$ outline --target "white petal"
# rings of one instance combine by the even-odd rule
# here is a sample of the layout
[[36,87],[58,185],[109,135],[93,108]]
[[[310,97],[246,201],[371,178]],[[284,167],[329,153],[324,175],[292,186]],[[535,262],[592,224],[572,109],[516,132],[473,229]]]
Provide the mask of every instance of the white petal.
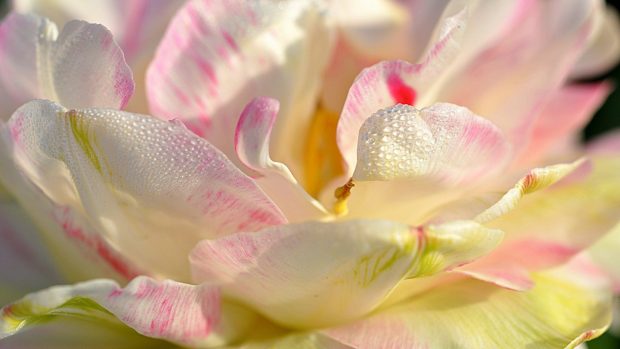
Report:
[[236,234],[216,240],[203,240],[190,255],[195,280],[220,284],[224,293],[255,308],[268,317],[283,325],[304,328],[331,325],[348,321],[364,315],[376,308],[402,279],[435,274],[473,260],[493,249],[502,238],[502,232],[487,229],[473,222],[458,222],[444,225],[414,228],[406,225],[387,221],[366,221],[361,220],[332,223],[309,222],[268,228],[259,232]]
[[13,155],[19,167],[54,204],[65,208],[64,214],[56,217],[59,224],[76,219],[91,223],[95,231],[81,231],[87,236],[99,238],[130,260],[152,273],[174,276],[180,281],[188,278],[186,255],[198,240],[243,231],[255,231],[267,226],[287,222],[281,212],[252,181],[231,164],[219,151],[181,126],[141,115],[103,109],[67,110],[48,101],[34,101],[17,110],[9,123],[9,133],[4,135],[14,151]]

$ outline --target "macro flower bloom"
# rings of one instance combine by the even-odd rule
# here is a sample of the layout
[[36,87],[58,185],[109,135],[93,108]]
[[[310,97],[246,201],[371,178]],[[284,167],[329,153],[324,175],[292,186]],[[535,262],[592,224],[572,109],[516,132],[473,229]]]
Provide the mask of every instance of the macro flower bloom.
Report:
[[573,79],[596,74],[614,66],[620,54],[620,33],[616,14],[597,0],[507,1],[192,0],[186,1],[17,1],[0,26],[1,183],[2,187],[1,301],[0,344],[9,347],[163,347],[294,348],[572,348],[605,332],[611,321],[613,292],[620,276],[610,246],[617,246],[620,211],[620,151],[617,133],[582,148],[575,137],[612,88],[608,82],[576,84]]

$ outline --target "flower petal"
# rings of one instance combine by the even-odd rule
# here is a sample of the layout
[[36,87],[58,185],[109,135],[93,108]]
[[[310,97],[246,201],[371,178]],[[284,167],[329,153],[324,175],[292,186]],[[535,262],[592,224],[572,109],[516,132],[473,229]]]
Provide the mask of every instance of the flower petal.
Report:
[[611,295],[603,280],[593,275],[590,267],[572,265],[562,270],[556,270],[535,275],[536,286],[528,292],[516,292],[499,288],[493,285],[470,279],[458,281],[416,296],[402,303],[356,323],[324,331],[333,338],[357,348],[461,348],[465,349],[484,348],[523,348],[532,347],[544,349],[573,348],[580,343],[598,336],[605,331],[611,320]]
[[[65,282],[76,282],[99,277],[112,278],[121,281],[126,282],[140,273],[135,266],[130,263],[113,249],[97,234],[92,234],[95,230],[90,223],[73,213],[69,208],[54,203],[24,175],[15,162],[14,154],[9,140],[3,137],[0,146],[0,181],[6,190],[10,192],[2,195],[13,195],[17,205],[21,208],[22,214],[15,212],[12,218],[19,219],[23,217],[25,223],[30,218],[35,227],[32,231],[38,233],[33,239],[45,245],[44,249],[51,255],[53,264],[48,264],[58,270]],[[12,132],[5,123],[0,123],[1,133],[5,135]],[[56,185],[63,186],[63,182],[57,182]],[[29,231],[21,231],[25,234]],[[20,296],[25,293],[21,291]]]
[[27,215],[16,202],[7,197],[0,199],[0,277],[2,281],[0,287],[0,304],[4,305],[26,293],[30,292],[62,282],[62,277],[58,275],[58,271],[54,269],[49,254],[45,246],[39,238],[37,229]]
[[593,156],[596,155],[608,155],[617,156],[620,152],[620,130],[611,130],[603,135],[598,137],[586,145],[586,149],[587,153]]
[[88,221],[96,231],[80,231],[85,239],[98,238],[144,269],[157,274],[174,276],[178,280],[187,280],[189,271],[186,257],[193,246],[203,238],[220,236],[240,231],[251,231],[287,222],[280,211],[251,180],[236,168],[214,147],[192,134],[182,126],[141,115],[103,109],[67,110],[49,101],[33,101],[20,108],[11,119],[5,136],[8,144],[12,146],[14,159],[22,172],[56,205],[65,208],[56,219],[74,234],[73,219]]
[[364,121],[359,131],[358,158],[353,179],[366,181],[379,180],[411,179],[428,176],[441,181],[453,182],[483,178],[502,168],[509,156],[509,146],[498,129],[488,121],[475,115],[465,108],[449,104],[436,104],[430,107],[420,110],[408,105],[400,105],[377,112]]
[[318,332],[301,332],[280,336],[274,339],[266,339],[263,338],[236,346],[229,347],[232,349],[287,349],[292,348],[315,349],[353,349],[353,347],[344,344],[338,341]]
[[584,164],[584,160],[578,160],[569,164],[559,164],[531,170],[527,175],[520,179],[514,187],[509,190],[502,196],[500,200],[476,216],[475,220],[482,223],[486,223],[494,220],[504,215],[513,210],[524,196],[546,188],[560,180],[574,171],[580,166]]
[[331,325],[351,320],[366,314],[376,308],[396,285],[404,278],[431,275],[470,261],[494,248],[503,236],[500,231],[486,229],[472,222],[459,222],[438,226],[415,228],[402,224],[386,221],[364,221],[360,220],[332,223],[313,222],[269,228],[256,233],[242,233],[215,240],[205,240],[198,244],[190,257],[195,280],[212,282],[221,286],[225,294],[250,305],[271,319],[288,326],[304,328]]
[[15,349],[38,349],[42,348],[51,349],[107,349],[111,348],[122,349],[170,349],[172,343],[161,340],[154,339],[140,335],[132,329],[121,324],[110,324],[104,327],[99,321],[85,321],[81,318],[69,317],[65,316],[60,318],[56,317],[53,321],[42,321],[33,326],[26,327],[11,336],[0,339],[0,347]]
[[137,277],[123,289],[112,280],[100,279],[68,286],[58,286],[31,294],[16,302],[2,308],[0,322],[0,338],[5,338],[36,324],[46,318],[52,319],[65,317],[74,317],[97,322],[102,326],[118,326],[123,323],[143,335],[154,338],[164,339],[184,345],[221,345],[233,340],[255,320],[255,315],[238,306],[221,302],[219,290],[213,287],[188,285],[169,280],[165,281],[158,281],[145,277]]
[[156,116],[168,119],[179,117],[192,131],[204,137],[230,157],[234,159],[233,136],[238,118],[244,106],[254,98],[260,96],[270,96],[282,102],[281,116],[275,126],[273,136],[275,158],[287,164],[299,163],[303,148],[299,138],[304,136],[314,107],[322,72],[330,52],[330,39],[323,6],[317,1],[296,1],[282,2],[267,0],[249,2],[240,0],[215,2],[204,0],[193,0],[186,3],[173,20],[148,71],[147,82],[151,111]]
[[114,41],[111,33],[101,25],[77,21],[68,22],[59,35],[55,25],[47,19],[33,15],[25,15],[12,13],[0,24],[0,63],[6,69],[0,78],[0,89],[11,96],[11,104],[2,107],[3,118],[7,119],[15,109],[26,101],[39,98],[52,99],[71,108],[97,107],[122,108],[133,94],[134,86],[131,71],[125,62],[122,52]]
[[525,289],[533,286],[529,276],[530,271],[551,267],[563,263],[589,246],[605,234],[617,224],[620,216],[620,192],[617,178],[620,162],[595,159],[593,163],[593,171],[585,178],[578,178],[544,189],[579,164],[563,165],[535,170],[522,180],[495,205],[477,217],[477,221],[505,231],[506,238],[503,244],[487,256],[459,269],[460,272],[513,289]]
[[450,83],[445,85],[438,94],[438,99],[467,107],[475,113],[489,119],[503,131],[517,151],[527,144],[529,133],[537,118],[539,109],[564,82],[571,68],[583,50],[594,16],[597,0],[571,0],[567,2],[520,1],[518,9],[506,23],[498,38],[482,50],[450,77]]
[[608,273],[614,287],[614,291],[616,294],[620,293],[620,267],[618,261],[618,252],[620,249],[620,224],[618,224],[609,232],[594,244],[587,250],[587,254],[591,257],[594,262],[601,267],[604,271]]
[[462,12],[450,19],[447,23],[442,35],[422,63],[415,65],[402,61],[384,61],[366,69],[359,74],[350,89],[338,123],[337,134],[338,146],[343,156],[347,166],[347,174],[350,176],[355,168],[358,139],[358,133],[365,120],[378,110],[400,104],[418,105],[420,99],[429,99],[432,85],[437,83],[438,77],[444,68],[458,55],[458,41],[464,29],[463,21],[465,16]]
[[552,150],[567,139],[578,134],[603,102],[611,90],[611,85],[605,81],[601,83],[570,85],[562,88],[554,92],[541,111],[538,119],[534,125],[528,146],[521,153],[517,163],[524,164],[535,163],[545,156],[549,156]]
[[139,82],[134,94],[125,110],[142,113],[148,113],[148,106],[144,84],[147,68],[164,33],[168,23],[176,12],[186,1],[180,0],[101,0],[79,1],[53,0],[13,0],[13,7],[18,11],[24,13],[35,13],[48,17],[60,26],[74,19],[84,20],[93,23],[100,23],[108,28],[112,32],[123,52],[125,59],[133,71],[134,75],[134,80]]
[[575,79],[579,78],[590,77],[594,75],[603,73],[616,65],[620,56],[620,19],[616,10],[611,6],[602,6],[602,4],[595,8],[596,12],[592,31],[590,35],[586,49],[576,63],[571,74],[571,78]]
[[298,182],[286,165],[279,162],[275,162],[270,158],[269,149],[271,132],[279,109],[279,101],[265,97],[252,100],[242,112],[235,133],[235,150],[242,163],[253,170],[258,172],[259,176],[255,179],[257,183],[266,193],[283,211],[289,222],[297,222],[322,218],[328,215],[326,209],[315,199],[310,196]]

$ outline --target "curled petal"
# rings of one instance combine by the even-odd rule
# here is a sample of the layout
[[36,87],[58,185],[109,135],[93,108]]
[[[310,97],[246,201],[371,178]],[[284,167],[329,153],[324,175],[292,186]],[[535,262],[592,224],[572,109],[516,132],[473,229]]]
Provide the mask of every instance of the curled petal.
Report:
[[190,257],[195,280],[212,282],[221,286],[225,294],[250,305],[275,321],[290,326],[302,328],[331,325],[348,321],[364,315],[376,308],[402,279],[435,274],[471,261],[493,249],[502,238],[501,231],[487,229],[473,222],[460,222],[438,226],[415,228],[402,224],[386,221],[360,221],[332,223],[312,222],[274,227],[250,234],[242,233],[215,240],[204,240],[195,248]]
[[526,195],[548,187],[562,179],[583,164],[585,160],[582,159],[572,163],[555,165],[542,168],[537,168],[532,170],[525,176],[519,180],[515,186],[506,192],[501,199],[483,212],[477,215],[475,220],[479,222],[484,223],[494,220],[513,210],[518,204],[521,199]]
[[258,184],[283,211],[289,222],[295,222],[321,218],[327,215],[325,208],[315,199],[310,196],[299,183],[285,164],[273,161],[270,157],[269,152],[270,137],[279,107],[277,100],[266,98],[257,98],[248,104],[241,115],[235,133],[235,150],[242,163],[260,174],[256,180]]

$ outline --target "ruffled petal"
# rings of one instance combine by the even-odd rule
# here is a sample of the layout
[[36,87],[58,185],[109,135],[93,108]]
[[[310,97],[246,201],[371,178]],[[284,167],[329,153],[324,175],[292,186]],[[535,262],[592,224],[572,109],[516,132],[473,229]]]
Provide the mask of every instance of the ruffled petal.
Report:
[[274,125],[279,108],[279,101],[268,98],[256,98],[246,106],[241,115],[235,133],[235,150],[242,163],[259,174],[255,180],[266,193],[282,210],[290,223],[323,218],[328,216],[326,209],[315,199],[310,196],[299,183],[285,164],[273,161],[270,156],[269,151],[271,132]]
[[225,344],[235,339],[249,327],[256,318],[252,313],[236,305],[222,303],[218,289],[213,287],[188,285],[169,280],[159,281],[140,276],[123,288],[111,280],[100,279],[68,286],[58,286],[34,293],[2,308],[0,322],[0,338],[5,338],[45,321],[61,321],[65,318],[75,318],[96,323],[102,327],[110,327],[122,330],[123,324],[148,337],[162,339],[189,346],[211,346]]
[[487,229],[472,222],[458,222],[437,226],[414,228],[403,224],[386,221],[359,221],[332,223],[312,222],[274,227],[255,233],[242,233],[215,240],[203,240],[195,249],[190,256],[195,281],[206,281],[220,285],[226,295],[250,305],[268,317],[285,326],[303,328],[331,325],[352,320],[375,309],[402,279],[430,275],[470,262],[494,248],[503,237],[500,231]]
[[148,72],[147,83],[151,110],[154,115],[165,119],[180,118],[192,131],[208,140],[234,160],[233,138],[236,124],[243,107],[255,97],[266,96],[275,98],[282,104],[280,117],[276,123],[272,135],[274,158],[289,165],[299,164],[304,144],[298,140],[304,136],[314,109],[322,72],[330,53],[331,42],[324,7],[317,1],[300,1],[278,2],[270,0],[254,1],[218,1],[194,0],[188,2],[176,15],[161,43]]
[[402,61],[387,61],[379,63],[362,71],[357,77],[349,90],[338,124],[337,137],[338,146],[347,166],[347,175],[351,175],[355,167],[359,131],[365,120],[378,110],[399,104],[420,105],[420,99],[430,99],[431,87],[436,83],[441,73],[457,55],[459,46],[459,40],[464,30],[464,12],[451,18],[446,25],[442,35],[435,44],[422,63],[415,65]]
[[498,31],[502,34],[474,56],[451,76],[449,84],[445,84],[438,94],[438,99],[467,107],[475,113],[486,117],[503,130],[517,151],[527,145],[529,135],[541,108],[548,99],[564,82],[585,46],[599,1],[595,0],[573,0],[565,2],[518,1],[518,8],[512,12],[512,17],[505,21],[505,27]]
[[45,18],[30,14],[26,15],[12,13],[0,24],[0,63],[5,69],[0,79],[0,92],[10,96],[10,103],[2,106],[2,117],[6,120],[17,107],[29,100],[40,98],[53,100],[72,108],[99,107],[122,108],[133,94],[134,84],[131,71],[125,62],[123,53],[114,41],[111,33],[101,25],[78,21],[68,22],[59,35],[55,25]]
[[611,320],[611,296],[604,277],[589,264],[573,263],[563,269],[536,274],[534,278],[537,283],[534,288],[526,292],[518,292],[502,289],[493,285],[470,279],[465,279],[425,292],[361,321],[338,328],[324,331],[333,338],[356,348],[461,348],[465,349],[484,348],[575,348],[578,344],[598,336],[605,331]]
[[[33,101],[20,108],[11,119],[4,136],[17,166],[58,208],[56,220],[69,234],[83,240],[96,239],[150,273],[173,276],[178,280],[187,280],[189,271],[186,257],[193,246],[203,238],[221,236],[239,231],[254,231],[272,225],[286,223],[286,218],[253,181],[231,164],[221,152],[180,125],[141,115],[103,109],[67,110],[49,101]],[[94,230],[86,230],[73,223],[77,220],[89,223]]]
[[184,0],[101,0],[79,1],[53,0],[12,0],[14,9],[22,13],[35,13],[47,17],[60,26],[64,25],[69,21],[77,19],[102,24],[112,32],[134,74],[134,80],[138,82],[134,95],[127,105],[126,110],[140,113],[148,113],[148,106],[144,84],[147,68],[170,20],[176,12],[185,2]]
[[483,258],[458,270],[467,274],[513,289],[526,289],[534,284],[528,275],[533,271],[551,267],[563,263],[588,247],[617,224],[620,216],[620,193],[617,176],[620,167],[620,162],[600,159],[595,159],[592,163],[592,172],[583,177],[580,171],[584,165],[563,181],[551,186],[556,181],[578,166],[579,162],[569,165],[562,165],[535,170],[525,177],[496,204],[478,216],[476,220],[506,232],[506,239],[499,248]]

